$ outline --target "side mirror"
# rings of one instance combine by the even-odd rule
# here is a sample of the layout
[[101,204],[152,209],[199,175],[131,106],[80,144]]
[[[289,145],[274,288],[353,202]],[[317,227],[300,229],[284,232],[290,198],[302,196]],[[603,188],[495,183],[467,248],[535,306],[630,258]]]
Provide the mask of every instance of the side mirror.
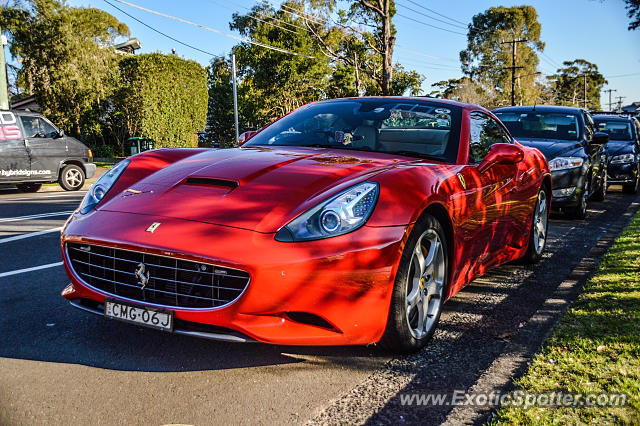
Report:
[[515,145],[499,143],[491,146],[489,152],[478,166],[479,173],[483,173],[485,172],[494,166],[500,164],[515,164],[523,160],[524,156],[524,151],[519,147]]
[[246,131],[239,136],[238,141],[238,146],[242,146],[243,145],[256,134],[259,132],[257,131]]
[[54,138],[63,138],[65,135],[64,131],[61,128],[60,131],[56,134]]
[[607,133],[603,132],[596,132],[593,137],[591,143],[591,144],[596,145],[603,145],[609,142],[609,136]]

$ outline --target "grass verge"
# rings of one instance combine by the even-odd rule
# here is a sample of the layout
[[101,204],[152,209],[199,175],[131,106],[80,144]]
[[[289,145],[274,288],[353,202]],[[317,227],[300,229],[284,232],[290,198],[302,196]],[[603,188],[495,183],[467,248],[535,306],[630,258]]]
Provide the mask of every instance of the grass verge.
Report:
[[576,301],[559,322],[539,353],[534,358],[527,374],[515,382],[518,389],[530,393],[566,392],[586,394],[621,393],[628,395],[627,405],[622,407],[535,407],[531,408],[509,407],[499,409],[493,424],[640,424],[640,212],[635,217],[605,256],[596,273],[585,285]]

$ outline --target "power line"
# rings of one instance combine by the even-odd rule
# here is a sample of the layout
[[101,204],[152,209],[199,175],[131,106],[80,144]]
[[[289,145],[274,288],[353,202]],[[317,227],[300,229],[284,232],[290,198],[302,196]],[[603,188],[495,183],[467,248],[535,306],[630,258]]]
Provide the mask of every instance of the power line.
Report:
[[456,23],[464,25],[466,29],[467,24],[463,22],[457,20],[453,18],[447,16],[427,7],[412,0],[405,0],[408,1],[408,2],[420,7],[425,10],[429,11],[437,15]]
[[[298,34],[298,32],[281,26],[254,16],[249,15],[245,15],[247,16],[251,19],[258,21],[271,26],[279,28],[283,30],[294,34]],[[219,3],[214,1],[215,0],[206,0],[209,2],[218,6],[235,12],[234,9],[228,6]],[[243,7],[244,8],[248,10],[250,9]]]
[[124,4],[137,9],[160,16],[198,27],[208,31],[212,32],[243,42],[279,52],[301,57],[312,59],[324,60],[324,59],[291,51],[273,46],[258,42],[231,34],[190,21],[184,19],[146,8],[121,0],[112,0],[119,3]]
[[429,27],[455,34],[466,36],[467,34],[440,27],[430,24],[421,21],[402,14],[396,12],[396,16],[400,16],[401,17],[412,21],[423,25]]
[[155,32],[182,45],[211,56],[219,56],[212,53],[199,48],[179,40],[149,25],[111,3],[107,0],[103,0],[103,1],[127,16]]
[[[423,16],[429,19],[430,19],[458,28],[463,29],[467,29],[467,25],[461,25],[454,23],[448,22],[444,20],[433,17],[425,13],[402,4],[398,4],[401,6],[413,12]],[[422,6],[410,0],[406,0],[413,4],[417,4],[418,6]],[[398,5],[397,1],[395,5]]]
[[630,76],[640,75],[640,72],[638,72],[636,73],[622,74],[618,75],[614,75],[604,76],[606,79],[613,78],[629,77]]

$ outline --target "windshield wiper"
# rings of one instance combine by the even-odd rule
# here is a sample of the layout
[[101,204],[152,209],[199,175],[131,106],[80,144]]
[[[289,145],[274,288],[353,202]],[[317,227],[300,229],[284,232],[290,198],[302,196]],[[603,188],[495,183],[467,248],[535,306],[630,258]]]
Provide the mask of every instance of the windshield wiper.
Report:
[[413,151],[403,150],[400,150],[396,151],[385,151],[381,153],[390,154],[401,155],[405,156],[422,158],[437,161],[441,161],[441,159],[437,157]]

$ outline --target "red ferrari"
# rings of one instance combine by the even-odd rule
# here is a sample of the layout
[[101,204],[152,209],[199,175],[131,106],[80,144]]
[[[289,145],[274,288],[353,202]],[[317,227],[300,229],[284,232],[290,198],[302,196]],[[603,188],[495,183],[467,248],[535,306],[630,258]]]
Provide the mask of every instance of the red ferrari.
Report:
[[102,316],[170,332],[215,339],[294,345],[352,345],[378,342],[393,351],[408,352],[422,348],[434,333],[444,302],[475,278],[494,266],[513,260],[539,261],[545,246],[552,183],[547,163],[539,151],[520,145],[490,112],[478,106],[426,98],[377,97],[329,100],[308,104],[262,129],[239,148],[218,150],[202,149],[163,149],[141,153],[117,164],[94,184],[78,209],[69,219],[62,232],[61,247],[66,271],[72,282],[61,293],[73,306]]

